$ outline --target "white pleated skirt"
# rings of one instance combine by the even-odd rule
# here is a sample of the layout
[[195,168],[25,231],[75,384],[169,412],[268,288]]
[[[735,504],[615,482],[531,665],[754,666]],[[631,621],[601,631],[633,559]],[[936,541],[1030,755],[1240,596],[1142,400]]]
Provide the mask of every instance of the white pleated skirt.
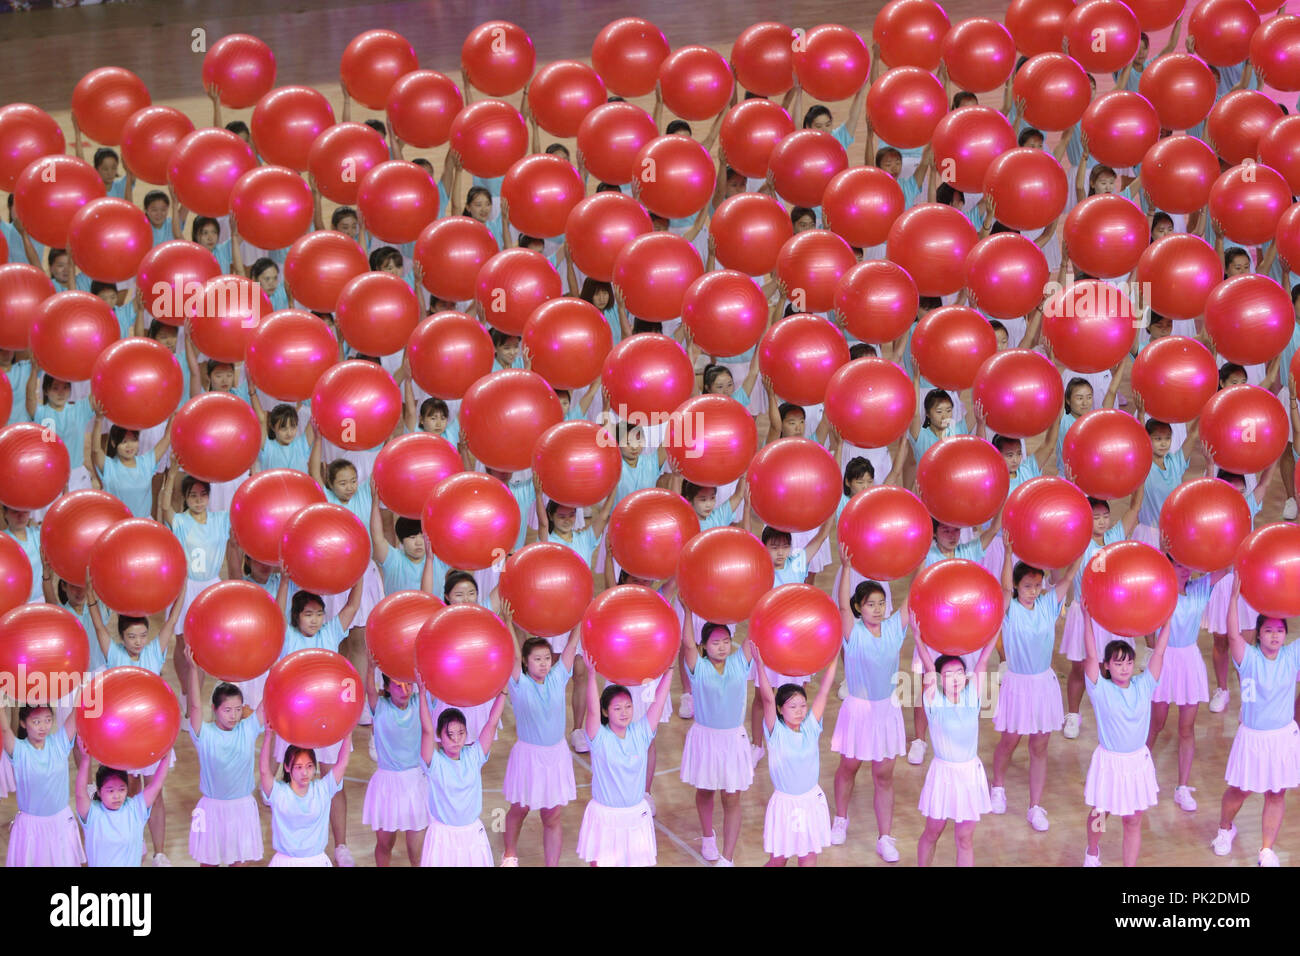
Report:
[[836,720],[831,743],[833,751],[853,760],[876,761],[896,758],[906,753],[906,735],[901,708],[892,697],[874,701],[849,695],[842,703]]
[[1188,705],[1208,702],[1209,698],[1207,669],[1199,648],[1196,644],[1183,647],[1167,647],[1164,655],[1162,670],[1152,698],[1153,702],[1167,703],[1177,705]]
[[296,857],[287,855],[277,851],[273,856],[268,865],[270,867],[303,868],[332,867],[333,864],[324,852],[309,857]]
[[185,617],[192,603],[203,590],[212,585],[220,582],[220,577],[216,576],[208,579],[198,580],[187,577],[180,599],[182,605],[177,624],[177,633],[183,635]]
[[[314,752],[318,765],[332,766],[337,762],[341,748],[341,741],[327,747],[314,748]],[[278,764],[282,765],[289,743],[277,735],[274,750],[275,758]]]
[[86,862],[80,831],[71,808],[66,808],[49,816],[39,816],[19,811],[10,827],[5,867],[78,867]]
[[763,840],[764,851],[775,857],[796,858],[818,853],[830,843],[830,815],[825,794],[819,785],[798,796],[775,790],[767,804],[764,823]]
[[[374,560],[368,562],[362,581],[361,604],[349,628],[366,626],[369,614],[376,604],[385,597],[382,577]],[[327,619],[335,617],[346,603],[350,589],[336,594],[322,595],[325,605]]]
[[1238,727],[1230,752],[1224,778],[1228,784],[1244,791],[1256,793],[1276,792],[1300,786],[1300,727],[1293,721],[1284,727],[1268,731],[1254,730],[1243,725]]
[[[1226,619],[1231,600],[1235,579],[1235,572],[1230,570],[1213,588],[1202,619],[1202,626],[1212,634],[1226,635],[1227,631]],[[1243,631],[1254,630],[1257,622],[1258,611],[1243,598],[1238,596],[1238,610],[1239,628]]]
[[394,832],[424,830],[429,824],[429,813],[427,799],[428,782],[421,769],[417,767],[399,771],[378,768],[367,784],[363,805],[362,822],[376,831]]
[[420,860],[420,867],[470,867],[489,868],[494,866],[492,850],[484,827],[480,819],[467,825],[454,827],[429,819]]
[[1062,728],[1064,717],[1060,684],[1055,672],[1050,669],[1037,674],[1025,675],[1006,670],[1001,675],[994,721],[994,729],[1004,733],[1023,734],[1037,734],[1054,732]]
[[[1060,647],[1061,653],[1071,661],[1084,661],[1084,630],[1082,605],[1076,600],[1068,609]],[[1112,634],[1100,626],[1094,618],[1093,625],[1094,638],[1098,646],[1098,659],[1103,655],[1106,645],[1113,640],[1122,640],[1135,648],[1134,639]]]
[[750,740],[745,726],[722,729],[708,728],[693,720],[683,743],[680,777],[683,782],[699,790],[732,792],[743,792],[752,785],[754,776]]
[[250,794],[239,799],[223,800],[202,796],[191,815],[189,855],[199,864],[218,865],[262,860],[264,849],[261,823],[255,798]]
[[168,769],[170,770],[175,767],[176,761],[176,756],[174,747],[166,757],[142,769],[132,769],[128,771],[129,776],[151,777],[155,775],[161,765],[163,759],[168,760]]
[[547,747],[517,740],[510,750],[503,786],[503,796],[512,804],[536,810],[562,806],[576,799],[576,783],[573,768],[573,757],[565,740],[561,740]]
[[657,858],[657,844],[653,818],[647,803],[643,800],[630,807],[613,809],[594,800],[589,801],[584,811],[577,844],[577,852],[580,858],[601,867],[647,867],[655,865]]
[[1085,783],[1085,803],[1097,811],[1126,816],[1145,810],[1157,803],[1159,789],[1151,755],[1147,747],[1128,753],[1115,753],[1098,746],[1093,752]]
[[921,793],[918,808],[925,817],[936,820],[949,819],[957,823],[979,820],[980,815],[991,812],[990,795],[985,769],[979,757],[963,762],[951,762],[935,757],[930,764]]

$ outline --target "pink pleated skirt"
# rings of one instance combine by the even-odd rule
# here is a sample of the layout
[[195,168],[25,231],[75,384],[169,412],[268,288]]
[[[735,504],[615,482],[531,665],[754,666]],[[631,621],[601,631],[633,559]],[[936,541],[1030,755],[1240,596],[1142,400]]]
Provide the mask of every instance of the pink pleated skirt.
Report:
[[[831,564],[831,555],[829,538],[827,538],[815,553],[807,556],[807,571],[816,574]],[[797,549],[804,548],[816,536],[818,528],[805,531],[792,533],[792,548]]]
[[936,820],[949,819],[957,823],[980,820],[980,815],[991,812],[989,789],[984,765],[978,757],[962,762],[951,762],[935,757],[930,763],[917,807],[925,817]]
[[264,853],[261,821],[255,798],[250,794],[239,799],[223,800],[202,796],[191,815],[189,855],[199,864],[218,865],[262,860]]
[[825,794],[819,785],[798,796],[775,790],[768,802],[765,815],[763,838],[764,851],[775,857],[796,858],[818,853],[830,844],[830,816]]
[[[331,767],[338,761],[342,740],[335,744],[327,747],[315,748],[314,752],[318,765]],[[288,747],[288,742],[277,736],[274,748],[276,762],[282,766],[285,754]]]
[[1198,704],[1209,700],[1207,669],[1199,647],[1193,644],[1185,647],[1167,647],[1164,657],[1162,670],[1152,698],[1153,702],[1167,703],[1175,705],[1185,705]]
[[[1072,661],[1084,661],[1084,627],[1082,605],[1076,600],[1068,609],[1060,647],[1061,653]],[[1093,624],[1094,637],[1098,647],[1099,660],[1107,645],[1111,640],[1122,640],[1135,648],[1134,639],[1112,634],[1100,626],[1094,619]]]
[[200,593],[208,587],[220,582],[219,575],[208,579],[198,580],[191,578],[187,578],[180,599],[182,605],[177,625],[177,634],[183,634],[185,617],[190,606]]
[[872,761],[893,759],[906,753],[906,735],[901,707],[892,697],[874,701],[850,695],[844,699],[839,710],[832,737],[832,750],[850,759]]
[[[377,603],[385,597],[382,577],[376,564],[371,560],[367,565],[362,581],[361,605],[349,627],[365,627],[369,613]],[[350,590],[331,595],[322,595],[325,605],[327,618],[335,617],[346,603]]]
[[12,762],[7,753],[0,749],[0,799],[3,799],[16,789],[16,781]]
[[323,852],[312,856],[302,857],[290,856],[277,851],[269,862],[267,867],[288,868],[309,868],[332,867],[333,864],[327,854]]
[[564,739],[546,747],[517,740],[510,750],[503,786],[503,795],[509,803],[536,810],[562,806],[576,799],[576,783],[573,768],[573,755]]
[[66,808],[49,816],[39,816],[19,811],[11,826],[6,857],[6,867],[78,867],[86,862],[80,831],[71,808]]
[[1115,753],[1098,746],[1093,752],[1085,783],[1085,803],[1096,811],[1126,816],[1145,810],[1157,803],[1159,789],[1151,755],[1147,747],[1128,753]]
[[1248,792],[1259,793],[1276,792],[1300,786],[1300,727],[1293,721],[1284,727],[1267,731],[1254,730],[1243,725],[1238,727],[1230,752],[1224,779],[1229,785]]
[[720,729],[710,728],[693,721],[687,733],[682,750],[680,777],[683,782],[697,789],[709,791],[742,792],[750,788],[753,781],[753,765],[750,740],[744,725],[734,728]]
[[1008,670],[1002,671],[993,726],[998,732],[1017,734],[1037,734],[1054,732],[1062,728],[1064,717],[1060,684],[1057,675],[1050,669],[1034,675],[1019,674]]
[[362,822],[376,831],[394,832],[424,830],[429,821],[427,795],[428,781],[419,767],[400,771],[377,769],[367,784],[363,805]]
[[612,808],[599,803],[593,799],[589,801],[584,811],[577,844],[577,852],[580,858],[601,867],[646,867],[655,865],[657,858],[657,843],[653,819],[648,804],[643,800],[633,806],[624,808]]
[[[1235,572],[1230,571],[1213,588],[1202,619],[1202,626],[1212,634],[1227,634],[1226,619],[1235,579]],[[1254,630],[1257,622],[1258,611],[1243,598],[1238,597],[1238,610],[1239,628],[1243,631]]]
[[489,868],[494,866],[492,850],[484,827],[480,819],[464,826],[448,826],[430,818],[426,832],[420,862],[420,867],[470,867]]

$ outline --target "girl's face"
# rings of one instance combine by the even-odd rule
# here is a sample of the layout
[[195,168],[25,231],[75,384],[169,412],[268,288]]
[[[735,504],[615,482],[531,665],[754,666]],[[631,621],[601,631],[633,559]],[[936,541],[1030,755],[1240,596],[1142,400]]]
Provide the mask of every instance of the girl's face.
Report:
[[1149,323],[1148,328],[1149,337],[1152,341],[1172,335],[1172,318],[1162,317]]
[[603,288],[595,290],[592,294],[592,303],[594,307],[603,312],[611,306],[611,297],[609,291]]
[[960,694],[965,687],[967,677],[964,665],[960,660],[948,662],[940,673],[939,677],[944,695],[950,697],[954,697]]
[[495,349],[496,358],[503,368],[511,368],[520,353],[520,338],[511,336]]
[[185,497],[185,507],[193,514],[206,514],[209,501],[209,490],[204,484],[194,484]]
[[137,658],[148,642],[148,630],[145,624],[135,624],[128,627],[122,634],[122,642],[125,649],[132,658]]
[[941,550],[946,553],[954,551],[960,542],[961,528],[953,525],[941,523],[934,533],[935,540]]
[[71,387],[70,383],[60,380],[54,380],[46,391],[46,402],[50,407],[58,409],[63,407],[70,397]]
[[897,179],[901,173],[902,165],[902,157],[891,153],[883,157],[880,163],[880,167],[891,176]]
[[474,583],[467,581],[461,581],[456,584],[448,594],[447,601],[448,605],[464,605],[475,604],[479,601],[477,587]]
[[782,537],[768,543],[765,546],[773,562],[774,568],[780,569],[784,567],[792,551],[792,544],[790,539]]
[[847,481],[851,498],[856,495],[872,486],[872,480],[868,475],[864,474]]
[[861,619],[869,625],[878,626],[884,621],[887,611],[887,601],[883,594],[872,592],[860,608]]
[[273,566],[266,564],[255,559],[249,558],[249,570],[252,580],[259,583],[263,583],[267,582],[274,570]]
[[633,720],[633,704],[630,696],[625,694],[617,694],[610,703],[606,712],[609,727],[616,730],[625,730]]
[[793,223],[793,233],[797,234],[814,229],[816,226],[816,222],[814,218],[810,216],[802,216]]
[[813,121],[810,127],[811,129],[823,131],[830,131],[832,124],[832,117],[827,113],[819,112],[818,116]]
[[295,439],[298,433],[299,427],[298,423],[290,418],[279,422],[274,428],[275,437],[277,442],[286,446],[291,444]]
[[1247,384],[1248,380],[1247,376],[1244,371],[1234,371],[1224,378],[1222,387],[1225,388],[1233,386]]
[[299,790],[306,789],[316,777],[317,767],[315,763],[307,753],[298,753],[289,767],[291,783],[294,788]]
[[118,175],[119,164],[117,159],[110,156],[103,159],[95,169],[100,175],[105,185],[111,187]]
[[943,431],[951,424],[953,416],[953,405],[951,401],[945,399],[937,402],[928,413],[931,428],[937,431]]
[[1193,574],[1192,569],[1184,565],[1179,562],[1175,561],[1173,565],[1176,575],[1179,591],[1184,591]]
[[127,786],[119,777],[112,777],[105,781],[104,785],[97,790],[100,800],[105,809],[111,811],[116,811],[121,809],[127,798]]
[[1032,608],[1042,590],[1043,578],[1042,574],[1028,573],[1023,577],[1016,589],[1017,597],[1024,606]]
[[638,426],[628,429],[624,438],[620,445],[620,449],[624,460],[631,464],[635,464],[642,452],[644,445],[644,441],[640,427]]
[[64,589],[68,599],[68,603],[75,605],[79,604],[86,598],[86,588],[81,585],[64,582]]
[[27,527],[30,521],[30,511],[11,509],[5,506],[4,515],[7,526],[11,529]]
[[1226,273],[1228,277],[1236,276],[1248,273],[1250,269],[1250,260],[1248,256],[1241,256],[1236,256],[1227,264]]
[[1102,173],[1097,178],[1095,183],[1094,194],[1101,195],[1112,194],[1116,192],[1117,182],[1115,175],[1108,173]]
[[153,227],[157,228],[163,225],[167,218],[169,210],[169,206],[168,202],[161,200],[154,200],[146,206],[145,212]]
[[402,539],[401,544],[405,555],[412,561],[421,561],[425,556],[425,548],[424,539],[422,534],[415,534]]
[[995,329],[995,337],[998,351],[1003,351],[1008,347],[1009,343],[1008,332],[1004,329]]
[[223,730],[232,730],[239,722],[242,716],[244,703],[241,696],[231,696],[225,698],[214,711],[214,722]]
[[71,271],[71,259],[66,255],[61,255],[56,257],[50,265],[50,273],[53,279],[67,286],[70,277]]
[[219,235],[219,228],[214,224],[209,223],[201,227],[199,231],[197,240],[199,244],[210,250],[215,248],[218,243]]
[[576,509],[571,506],[558,506],[555,510],[552,519],[552,524],[555,530],[564,534],[572,533],[576,519]]
[[412,690],[412,685],[407,683],[391,680],[388,682],[388,693],[390,701],[399,709],[404,709],[409,701]]
[[1171,223],[1162,220],[1153,227],[1152,232],[1152,242],[1153,242],[1170,234],[1174,231]]
[[341,502],[346,503],[354,496],[358,487],[358,475],[355,468],[349,466],[338,470],[331,484],[331,490]]
[[158,332],[156,340],[170,351],[175,351],[178,339],[178,334],[176,329],[171,326],[163,326]]
[[486,223],[491,216],[492,202],[490,198],[482,194],[478,194],[467,204],[471,217],[482,223]]
[[403,270],[403,264],[394,257],[389,256],[380,267],[380,271],[394,276],[401,277]]
[[210,390],[226,392],[232,391],[235,387],[236,372],[233,366],[223,364],[215,368],[211,373],[209,378]]
[[269,267],[260,274],[258,280],[262,290],[269,295],[275,292],[279,285],[279,273],[277,268],[273,267]]
[[807,715],[808,705],[806,696],[802,693],[796,693],[791,695],[779,709],[780,716],[787,727],[797,731]]
[[1172,443],[1172,433],[1170,429],[1157,429],[1150,435],[1154,458],[1162,459],[1169,453]]
[[628,575],[625,583],[645,587],[654,590],[656,586],[655,580],[629,575]]
[[95,294],[111,307],[116,306],[117,300],[117,292],[115,287],[102,288],[101,290]]
[[1070,393],[1067,402],[1071,414],[1076,418],[1080,417],[1093,410],[1094,397],[1092,386],[1086,385],[1076,386]]
[[1027,148],[1043,150],[1045,144],[1043,138],[1040,136],[1031,136],[1026,139],[1024,146]]
[[298,624],[297,628],[304,637],[312,637],[320,630],[324,623],[325,617],[325,610],[322,604],[314,602],[309,602],[298,615]]
[[796,411],[792,410],[782,418],[781,437],[801,437],[804,435],[805,423],[805,414],[801,411]]
[[359,220],[354,216],[349,215],[341,219],[336,229],[355,241],[359,240],[360,233]]
[[457,721],[451,721],[445,727],[439,739],[442,750],[450,759],[458,759],[461,751],[467,742],[467,730],[465,724]]
[[543,647],[537,647],[532,650],[525,661],[527,672],[531,678],[539,682],[544,681],[553,665],[553,656],[549,648]]
[[735,387],[733,376],[728,372],[724,372],[718,374],[713,380],[707,390],[707,394],[718,394],[728,396],[733,396]]
[[702,519],[708,518],[715,509],[717,501],[717,493],[716,488],[702,488],[696,495],[691,503],[698,517]]
[[725,629],[715,628],[710,634],[703,646],[705,655],[709,661],[716,663],[724,663],[731,653],[732,645],[732,637]]
[[1286,638],[1286,626],[1284,621],[1274,618],[1266,618],[1262,623],[1257,633],[1257,642],[1262,652],[1271,659],[1280,651]]
[[54,725],[53,713],[49,708],[42,707],[29,714],[22,724],[26,731],[28,738],[34,745],[43,742],[48,736],[52,730]]
[[1002,450],[1001,453],[1010,474],[1016,474],[1023,460],[1023,452],[1020,443],[1018,442]]
[[138,434],[134,432],[128,432],[117,446],[117,458],[120,462],[133,461],[137,456],[139,448],[139,441]]
[[560,403],[563,416],[567,419],[571,405],[571,396],[566,393],[557,393],[557,397]]
[[435,411],[421,419],[420,427],[424,431],[439,436],[443,435],[448,425],[448,420],[447,415],[440,411]]
[[1112,682],[1122,687],[1126,687],[1132,678],[1135,666],[1135,657],[1130,654],[1122,658],[1112,657],[1107,663],[1108,671]]
[[1112,518],[1111,512],[1108,506],[1100,506],[1092,508],[1092,516],[1093,536],[1099,539],[1111,528]]

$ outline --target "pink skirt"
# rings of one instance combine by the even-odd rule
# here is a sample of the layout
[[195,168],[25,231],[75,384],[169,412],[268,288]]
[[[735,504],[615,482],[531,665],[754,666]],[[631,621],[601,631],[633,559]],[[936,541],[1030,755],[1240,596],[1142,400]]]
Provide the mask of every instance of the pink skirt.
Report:
[[228,511],[234,494],[246,479],[250,476],[246,472],[232,480],[223,482],[210,482],[210,490],[209,511]]
[[66,808],[49,816],[38,816],[19,811],[11,825],[5,867],[78,867],[86,862],[80,832],[71,808]]
[[[1084,629],[1082,606],[1077,600],[1068,609],[1059,651],[1071,661],[1083,661],[1085,656],[1083,639]],[[1094,619],[1093,624],[1094,637],[1098,647],[1098,658],[1103,654],[1106,646],[1111,640],[1122,640],[1135,648],[1134,639],[1112,634],[1104,629]]]
[[[866,580],[872,580],[861,574],[849,565],[841,564],[837,570],[830,593],[837,594],[842,575],[847,571],[850,575],[850,597],[855,592],[857,585]],[[886,615],[892,615],[894,611],[892,593],[888,581],[876,581],[885,589],[886,609]]]
[[[377,603],[385,597],[382,577],[375,563],[372,561],[367,564],[367,568],[362,580],[361,605],[349,628],[365,626],[370,612]],[[346,603],[350,590],[331,595],[323,595],[327,618],[335,617]]]
[[1129,539],[1146,544],[1158,550],[1163,550],[1159,529],[1149,525],[1138,524],[1135,528]]
[[484,827],[480,819],[463,826],[454,827],[429,819],[420,860],[420,867],[469,867],[490,868],[494,866],[493,853]]
[[580,858],[601,867],[646,867],[655,865],[657,858],[657,843],[653,819],[648,804],[643,800],[631,807],[621,808],[608,807],[592,799],[585,808],[578,838],[577,851]]
[[1198,704],[1209,700],[1207,669],[1198,645],[1193,644],[1183,647],[1167,647],[1163,660],[1161,675],[1152,697],[1153,702],[1181,705]]
[[[331,767],[337,762],[341,748],[341,740],[337,743],[328,747],[314,748],[314,752],[318,765]],[[278,765],[283,765],[284,756],[288,747],[288,742],[277,736],[274,749],[274,754]]]
[[918,808],[926,818],[938,820],[950,819],[958,823],[979,820],[982,814],[991,812],[990,795],[985,769],[979,757],[959,763],[946,761],[936,757],[931,761],[921,793]]
[[[815,553],[807,556],[807,571],[814,574],[819,572],[831,564],[830,542],[828,537]],[[792,533],[792,548],[797,549],[804,548],[817,535],[817,528],[806,531]]]
[[145,778],[150,778],[156,774],[161,765],[163,759],[168,761],[168,770],[174,769],[176,762],[176,756],[174,747],[166,757],[142,769],[132,769],[127,772],[131,776],[139,776]]
[[775,790],[768,802],[765,815],[763,838],[764,851],[775,857],[796,858],[818,853],[830,844],[830,816],[825,794],[819,785],[798,796]]
[[[1202,626],[1212,634],[1227,634],[1226,619],[1235,579],[1235,572],[1230,571],[1213,588],[1202,619]],[[1244,598],[1238,597],[1239,628],[1243,631],[1253,630],[1256,626],[1258,613]]]
[[12,762],[7,753],[0,749],[0,799],[3,799],[16,789],[16,781]]
[[573,757],[565,740],[562,739],[553,745],[545,746],[518,741],[510,749],[503,786],[503,796],[512,804],[536,810],[563,806],[576,799],[576,785],[573,767]]
[[994,720],[994,727],[998,732],[1017,734],[1038,734],[1054,732],[1062,728],[1064,717],[1060,684],[1055,672],[1050,669],[1037,674],[1025,675],[1006,670],[1002,672]]
[[1157,803],[1159,789],[1150,750],[1145,746],[1131,753],[1115,753],[1098,746],[1093,752],[1085,783],[1085,803],[1097,811],[1123,816],[1128,816],[1145,810]]
[[[467,741],[476,741],[480,736],[490,714],[493,702],[490,700],[480,705],[458,708],[465,716],[467,737]],[[450,705],[437,701],[432,711],[432,719],[436,727],[439,716],[442,712],[450,708]],[[498,721],[498,727],[493,737],[494,742],[499,734],[501,725]]]
[[891,697],[876,702],[850,695],[844,699],[839,710],[832,737],[832,750],[850,759],[872,761],[890,760],[906,753],[906,737],[901,706]]
[[[811,675],[801,676],[793,676],[780,674],[765,666],[766,673],[770,684],[774,692],[784,684],[794,684],[798,686],[805,686],[811,679]],[[757,662],[751,661],[748,678],[756,683],[758,679]]]
[[330,867],[334,866],[327,854],[323,852],[312,856],[304,857],[296,857],[287,855],[277,851],[269,862],[267,867],[306,868]]
[[1243,725],[1238,727],[1230,752],[1224,779],[1229,785],[1244,791],[1256,793],[1278,792],[1300,786],[1300,727],[1293,721],[1284,727],[1268,731],[1254,730]]
[[187,578],[180,599],[182,605],[177,625],[176,634],[183,634],[184,621],[189,608],[198,595],[208,587],[220,582],[220,577],[214,577],[209,579],[199,580]]
[[216,865],[262,860],[264,853],[262,828],[256,801],[251,794],[238,799],[223,800],[202,796],[191,815],[189,855],[199,864]]
[[376,831],[391,832],[424,830],[429,824],[429,814],[427,799],[427,778],[419,767],[400,771],[377,769],[367,784],[363,806],[362,822]]
[[235,683],[243,696],[245,705],[256,711],[263,699],[264,689],[269,672],[247,681],[240,681]]
[[683,782],[697,789],[707,791],[742,792],[750,788],[753,781],[753,764],[748,733],[743,725],[735,728],[721,729],[710,728],[693,721],[686,735],[682,751],[680,777]]

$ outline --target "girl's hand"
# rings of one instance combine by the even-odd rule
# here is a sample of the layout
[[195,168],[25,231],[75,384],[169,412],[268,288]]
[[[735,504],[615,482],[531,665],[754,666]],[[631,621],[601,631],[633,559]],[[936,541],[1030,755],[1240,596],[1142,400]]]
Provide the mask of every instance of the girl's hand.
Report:
[[79,733],[76,739],[76,741],[79,752],[84,756],[90,756],[83,738]]

